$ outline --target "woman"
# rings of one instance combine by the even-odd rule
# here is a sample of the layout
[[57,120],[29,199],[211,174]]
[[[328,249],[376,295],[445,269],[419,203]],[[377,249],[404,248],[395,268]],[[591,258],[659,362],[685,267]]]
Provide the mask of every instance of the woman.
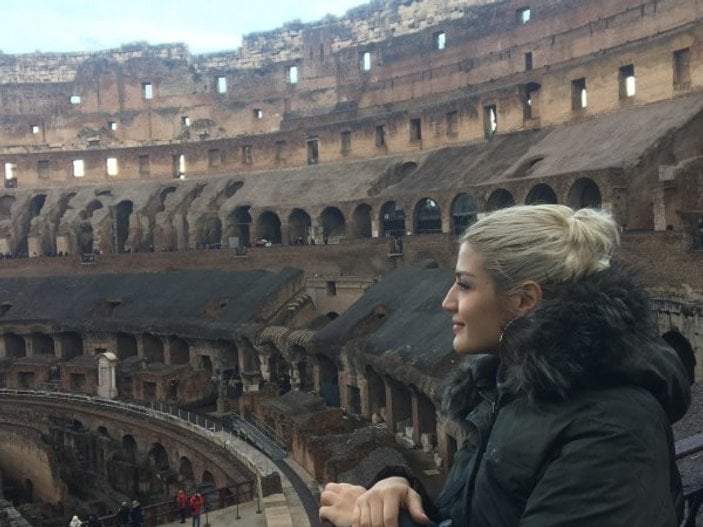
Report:
[[338,526],[393,527],[406,524],[482,527],[548,527],[553,526],[676,527],[682,511],[681,481],[673,458],[674,444],[670,425],[684,414],[691,398],[686,373],[675,352],[659,339],[645,293],[632,275],[610,262],[619,240],[618,228],[609,213],[588,209],[575,211],[562,205],[518,206],[494,212],[470,226],[462,237],[456,267],[456,279],[442,305],[452,315],[453,347],[457,353],[475,355],[450,376],[443,391],[442,413],[463,426],[466,436],[436,503],[431,503],[416,479],[401,467],[388,467],[367,487],[329,483],[321,495],[320,518]]

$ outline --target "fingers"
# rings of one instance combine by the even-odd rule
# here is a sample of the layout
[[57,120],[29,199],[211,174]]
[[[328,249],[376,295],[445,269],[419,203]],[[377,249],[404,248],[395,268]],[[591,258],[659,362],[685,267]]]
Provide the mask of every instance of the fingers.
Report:
[[414,521],[421,524],[427,524],[431,521],[423,510],[421,496],[415,491],[411,489],[408,494],[406,502],[407,510]]

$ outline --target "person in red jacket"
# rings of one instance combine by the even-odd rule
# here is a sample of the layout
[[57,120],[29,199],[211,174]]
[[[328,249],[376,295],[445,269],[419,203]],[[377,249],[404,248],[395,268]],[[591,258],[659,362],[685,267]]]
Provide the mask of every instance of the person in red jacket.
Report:
[[188,508],[189,498],[183,489],[178,491],[177,498],[177,504],[180,521],[180,523],[185,523],[186,512],[187,506]]
[[195,493],[190,499],[190,503],[192,519],[192,527],[200,527],[200,518],[201,510],[205,502],[204,498],[200,493]]

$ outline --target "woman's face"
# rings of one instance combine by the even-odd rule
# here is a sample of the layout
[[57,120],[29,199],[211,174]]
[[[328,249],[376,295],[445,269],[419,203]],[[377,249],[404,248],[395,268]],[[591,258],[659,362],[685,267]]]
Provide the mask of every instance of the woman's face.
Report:
[[463,243],[460,248],[457,260],[455,282],[449,290],[442,304],[443,308],[452,315],[453,347],[456,352],[464,354],[492,353],[496,350],[501,330],[514,316],[510,309],[509,296],[496,293],[493,281],[484,269],[481,257],[473,251],[468,243]]

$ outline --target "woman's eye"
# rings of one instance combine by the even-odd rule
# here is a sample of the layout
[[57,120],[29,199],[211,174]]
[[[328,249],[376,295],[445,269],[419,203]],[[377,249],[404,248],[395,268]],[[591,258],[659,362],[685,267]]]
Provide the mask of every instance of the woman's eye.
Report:
[[460,281],[457,281],[456,284],[459,289],[464,290],[470,289],[470,286],[467,284]]

